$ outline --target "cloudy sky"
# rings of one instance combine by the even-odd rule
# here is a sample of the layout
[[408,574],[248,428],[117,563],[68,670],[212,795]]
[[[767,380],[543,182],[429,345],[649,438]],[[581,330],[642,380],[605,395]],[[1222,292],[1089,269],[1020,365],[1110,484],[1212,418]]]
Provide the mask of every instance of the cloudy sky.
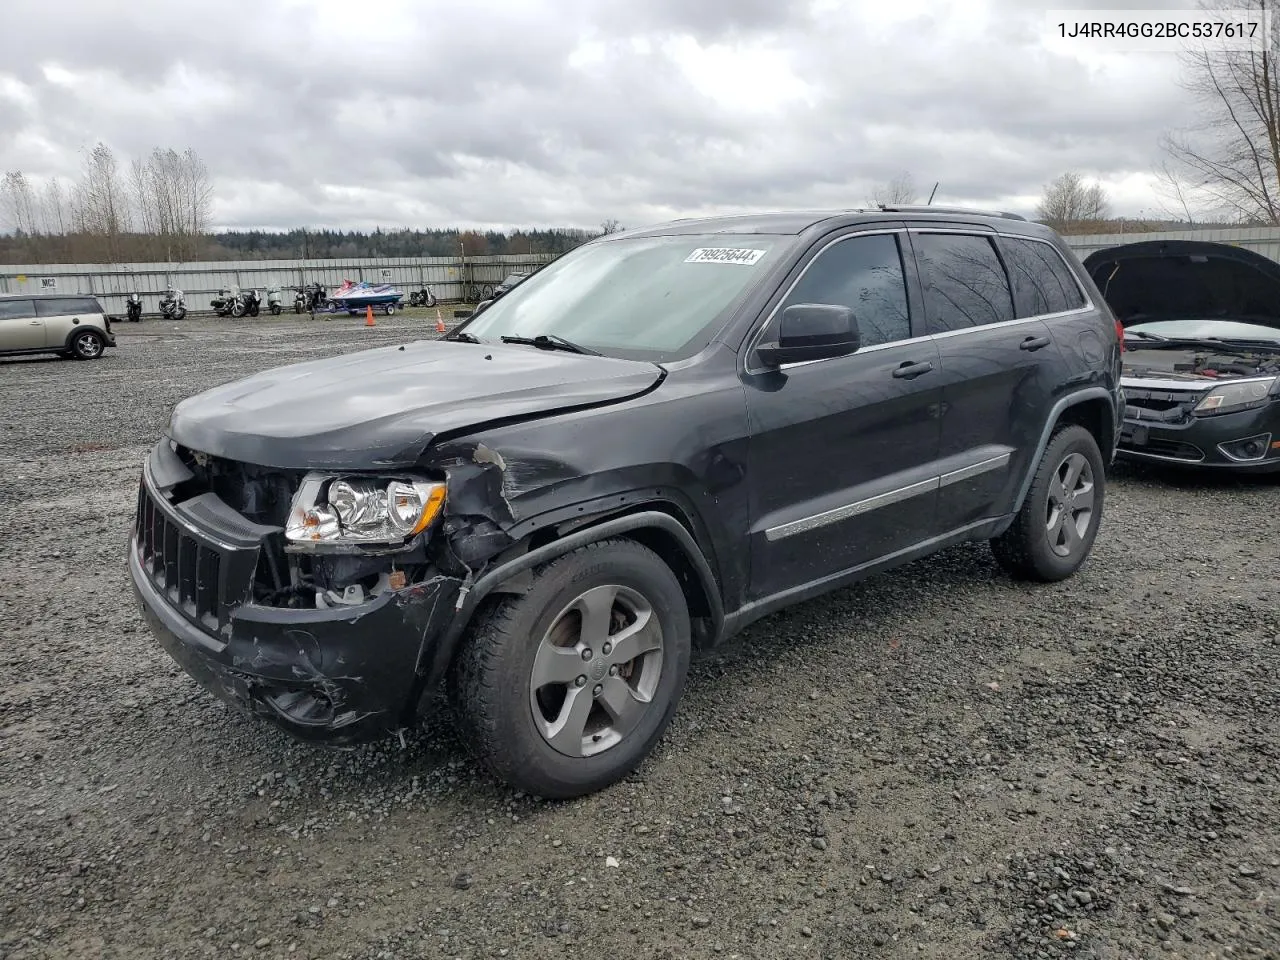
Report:
[[[1070,168],[1105,181],[1118,214],[1157,213],[1160,202],[1151,185],[1161,132],[1188,122],[1189,97],[1178,83],[1178,59],[1170,53],[1109,55],[1052,41],[1047,9],[1107,7],[1105,2],[1002,0],[536,0],[133,0],[117,6],[96,0],[7,0],[4,21],[21,29],[0,60],[0,171],[20,169],[34,179],[76,176],[86,150],[100,139],[125,160],[158,145],[197,149],[215,177],[217,225],[230,227],[595,225],[610,217],[632,226],[701,213],[760,208],[846,206],[864,203],[875,185],[908,170],[925,194],[940,180],[936,202],[993,205],[1030,213],[1045,181]],[[1194,0],[1125,1],[1122,7],[1192,8]]]

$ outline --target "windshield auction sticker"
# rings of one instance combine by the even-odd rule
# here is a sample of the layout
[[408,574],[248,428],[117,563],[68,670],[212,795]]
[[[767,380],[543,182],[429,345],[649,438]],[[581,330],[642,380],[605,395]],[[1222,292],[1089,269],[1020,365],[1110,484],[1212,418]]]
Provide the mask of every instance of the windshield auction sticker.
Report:
[[724,263],[744,265],[753,265],[765,255],[765,250],[746,248],[697,248],[687,257],[685,262],[696,263]]

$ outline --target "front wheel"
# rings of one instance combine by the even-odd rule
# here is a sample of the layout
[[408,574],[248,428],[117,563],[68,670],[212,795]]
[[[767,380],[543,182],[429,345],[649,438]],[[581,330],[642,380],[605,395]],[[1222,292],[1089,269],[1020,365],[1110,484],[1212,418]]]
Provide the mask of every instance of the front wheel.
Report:
[[615,539],[592,544],[556,559],[537,571],[528,593],[499,600],[482,611],[454,667],[453,702],[473,748],[496,777],[515,787],[544,798],[567,799],[600,790],[622,779],[645,759],[666,729],[681,697],[691,653],[691,627],[684,593],[670,568],[648,548],[629,540]]
[[173,313],[173,319],[181,321],[186,318],[187,312],[186,307],[178,307]]
[[281,314],[282,310],[281,306],[278,304],[272,304],[270,308],[271,314],[277,316]]
[[1005,533],[990,542],[997,563],[1015,578],[1044,582],[1058,582],[1073,575],[1090,553],[1102,519],[1105,490],[1105,465],[1096,440],[1089,431],[1079,425],[1065,425],[1055,431],[1037,467],[1025,500],[1013,523]]

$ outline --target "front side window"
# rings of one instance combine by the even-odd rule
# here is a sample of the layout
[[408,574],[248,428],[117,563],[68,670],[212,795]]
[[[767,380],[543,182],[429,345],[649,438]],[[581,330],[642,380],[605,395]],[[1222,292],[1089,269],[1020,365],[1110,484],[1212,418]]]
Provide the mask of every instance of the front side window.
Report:
[[927,327],[930,335],[1007,321],[1014,319],[1012,295],[1005,271],[990,238],[976,235],[936,233],[922,233],[912,237],[924,291]]
[[0,320],[27,319],[35,316],[32,300],[8,299],[0,299]]
[[593,243],[568,254],[521,281],[463,328],[466,333],[489,342],[505,336],[526,337],[557,336],[607,355],[636,359],[669,360],[691,355],[711,341],[727,310],[735,306],[796,240],[778,235],[713,235],[641,237]]
[[909,339],[911,335],[910,320],[902,259],[897,236],[890,234],[851,237],[837,242],[823,251],[809,266],[781,307],[804,303],[846,305],[855,312],[863,347]]

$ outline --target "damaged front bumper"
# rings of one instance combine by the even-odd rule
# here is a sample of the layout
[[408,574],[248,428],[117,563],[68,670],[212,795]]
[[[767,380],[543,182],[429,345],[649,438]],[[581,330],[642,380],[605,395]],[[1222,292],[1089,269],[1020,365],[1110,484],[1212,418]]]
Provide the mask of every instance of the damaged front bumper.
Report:
[[136,599],[159,644],[201,685],[227,702],[270,720],[297,738],[346,746],[383,737],[412,722],[423,695],[438,683],[445,662],[438,645],[454,621],[461,580],[442,575],[379,594],[357,605],[328,608],[292,608],[251,603],[249,584],[259,559],[261,531],[221,504],[201,496],[198,509],[170,503],[152,487],[149,468],[144,470],[137,522],[129,546],[129,567]]

